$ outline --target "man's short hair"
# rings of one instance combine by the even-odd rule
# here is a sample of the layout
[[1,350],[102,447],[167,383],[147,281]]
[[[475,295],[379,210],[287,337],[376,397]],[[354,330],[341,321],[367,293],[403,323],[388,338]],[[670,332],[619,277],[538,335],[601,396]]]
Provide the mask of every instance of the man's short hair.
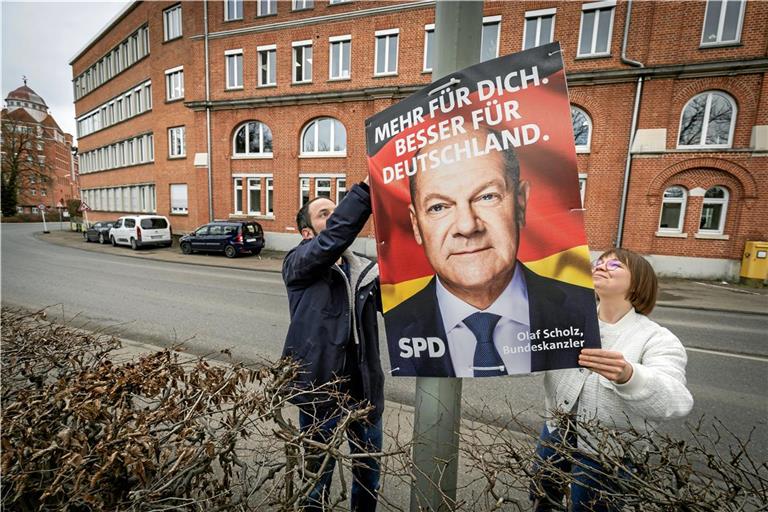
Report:
[[[519,161],[513,147],[511,145],[506,149],[501,151],[503,159],[505,178],[508,190],[516,191],[520,177],[520,170]],[[416,175],[420,172],[426,172],[419,170],[414,174],[409,176],[409,189],[412,205],[416,207],[415,201],[416,189]],[[478,130],[474,130],[473,133],[484,133],[495,136],[499,140],[503,140],[501,135],[498,131],[482,125]],[[415,159],[424,148],[420,148],[414,155]],[[447,143],[450,139],[443,141]],[[433,147],[439,143],[432,145]]]
[[312,225],[310,216],[309,211],[309,206],[314,202],[322,198],[327,198],[323,196],[317,196],[310,200],[301,207],[298,211],[296,217],[296,221],[299,233],[305,228],[310,228],[314,233],[314,228]]

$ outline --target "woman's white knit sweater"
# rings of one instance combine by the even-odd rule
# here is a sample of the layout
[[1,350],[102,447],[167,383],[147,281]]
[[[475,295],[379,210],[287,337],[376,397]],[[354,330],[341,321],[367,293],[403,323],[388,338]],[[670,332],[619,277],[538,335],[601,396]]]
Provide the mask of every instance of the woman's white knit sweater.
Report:
[[[633,374],[629,381],[623,384],[617,384],[587,369],[574,369],[546,372],[544,381],[546,397],[545,401],[547,414],[556,409],[575,414],[579,420],[597,419],[602,425],[622,431],[631,425],[642,431],[648,426],[652,428],[661,420],[686,416],[693,407],[693,399],[686,385],[685,371],[687,360],[685,349],[677,337],[668,330],[632,309],[615,324],[600,322],[602,348],[606,350],[619,351],[633,367]],[[588,451],[591,443],[579,441],[579,448]]]

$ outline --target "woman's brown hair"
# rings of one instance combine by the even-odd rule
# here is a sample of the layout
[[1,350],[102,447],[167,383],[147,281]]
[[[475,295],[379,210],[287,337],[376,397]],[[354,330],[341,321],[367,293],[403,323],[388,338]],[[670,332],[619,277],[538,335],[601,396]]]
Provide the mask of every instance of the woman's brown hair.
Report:
[[651,265],[641,256],[636,253],[626,249],[616,248],[604,252],[599,259],[604,259],[608,256],[613,255],[626,266],[630,273],[630,286],[626,297],[630,302],[638,313],[645,315],[649,315],[655,306],[658,290],[658,283],[656,275]]

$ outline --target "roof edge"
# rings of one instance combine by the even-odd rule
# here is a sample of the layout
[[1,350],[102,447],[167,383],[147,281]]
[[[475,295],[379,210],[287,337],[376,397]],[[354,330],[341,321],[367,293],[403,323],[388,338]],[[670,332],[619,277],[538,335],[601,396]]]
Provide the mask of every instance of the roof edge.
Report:
[[130,2],[109,21],[107,23],[100,31],[86,43],[84,47],[80,50],[70,59],[69,64],[70,66],[86,52],[120,21],[136,8],[141,1],[139,0],[135,0]]

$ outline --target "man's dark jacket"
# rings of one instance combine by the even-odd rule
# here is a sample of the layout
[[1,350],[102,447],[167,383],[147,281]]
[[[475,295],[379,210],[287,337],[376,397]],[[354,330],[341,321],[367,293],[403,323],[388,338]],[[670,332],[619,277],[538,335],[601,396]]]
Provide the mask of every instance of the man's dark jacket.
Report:
[[[454,377],[455,375],[443,322],[436,294],[436,281],[434,277],[426,287],[385,314],[390,346],[395,348],[389,352],[394,376],[421,376]],[[535,332],[539,329],[566,329],[571,326],[578,328],[584,335],[584,348],[600,348],[600,340],[594,296],[594,290],[543,277],[520,265],[523,270],[528,294],[530,325],[530,331]],[[531,351],[531,370],[536,371],[578,367],[578,354],[582,348],[571,348],[540,351]],[[430,358],[424,353],[418,358],[401,358],[398,343],[401,338],[425,337],[438,337],[445,342],[445,353],[442,357]],[[541,339],[530,342],[532,343],[557,341],[557,339]]]
[[[377,320],[377,311],[381,310],[378,273],[378,265],[355,255],[348,249],[364,226],[371,213],[370,191],[366,184],[353,186],[328,219],[325,229],[312,239],[304,240],[285,257],[282,273],[288,293],[291,320],[282,356],[296,359],[302,366],[298,386],[303,389],[333,381],[336,376],[345,376],[345,369],[354,368],[360,372],[350,383],[350,393],[354,398],[370,401],[376,408],[368,418],[375,422],[382,414],[384,403],[383,385],[384,379],[380,359]],[[293,402],[301,406],[320,408],[315,398],[298,396]],[[350,285],[340,267],[336,263],[343,254],[349,265]],[[346,361],[350,357],[355,357],[356,361]]]

